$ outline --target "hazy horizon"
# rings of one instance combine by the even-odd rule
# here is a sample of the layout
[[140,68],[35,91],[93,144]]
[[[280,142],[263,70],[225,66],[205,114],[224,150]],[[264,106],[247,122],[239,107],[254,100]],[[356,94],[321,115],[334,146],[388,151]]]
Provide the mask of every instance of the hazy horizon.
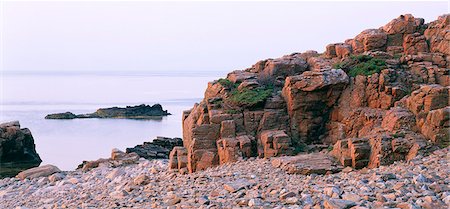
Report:
[[7,72],[66,72],[83,71],[184,72],[199,72],[203,71],[226,72],[249,67],[257,61],[262,59],[279,57],[286,54],[308,50],[324,51],[326,45],[330,43],[341,42],[356,35],[365,29],[380,27],[401,14],[410,13],[417,17],[422,17],[429,22],[448,12],[448,2],[282,2],[104,2],[66,2],[44,2],[8,1],[3,3],[3,43],[1,43],[3,63],[0,70]]

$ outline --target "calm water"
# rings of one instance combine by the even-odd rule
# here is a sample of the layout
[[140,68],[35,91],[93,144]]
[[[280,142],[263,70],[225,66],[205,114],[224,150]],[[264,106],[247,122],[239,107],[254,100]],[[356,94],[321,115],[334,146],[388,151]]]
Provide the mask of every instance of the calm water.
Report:
[[[224,76],[224,73],[195,73],[195,77],[186,73],[158,74],[124,73],[106,74],[102,73],[94,74],[84,74],[76,73],[56,74],[47,73],[39,75],[23,74],[4,74],[1,81],[2,87],[2,94],[0,110],[0,122],[19,120],[22,126],[30,129],[34,137],[37,151],[43,160],[43,164],[53,164],[64,170],[71,170],[84,160],[93,160],[102,157],[109,157],[111,149],[115,148],[124,149],[148,141],[158,136],[181,137],[181,115],[182,111],[190,108],[203,97],[207,82]],[[44,120],[45,114],[69,111],[75,113],[89,113],[103,107],[121,106],[143,104],[150,104],[159,103],[172,114],[160,120],[102,119],[48,120]]]

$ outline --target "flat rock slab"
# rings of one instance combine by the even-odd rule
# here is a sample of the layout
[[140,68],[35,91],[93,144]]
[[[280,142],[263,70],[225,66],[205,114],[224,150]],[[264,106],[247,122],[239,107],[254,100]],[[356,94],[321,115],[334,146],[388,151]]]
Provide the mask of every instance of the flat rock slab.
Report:
[[234,193],[240,190],[247,188],[249,188],[255,185],[255,183],[253,182],[248,181],[244,179],[240,179],[238,180],[233,182],[229,182],[224,184],[224,189],[230,192],[230,193]]
[[46,165],[38,167],[37,167],[26,170],[19,173],[16,177],[22,180],[26,178],[30,179],[35,178],[43,177],[48,176],[61,171],[60,169],[53,165]]
[[294,156],[279,157],[272,160],[272,166],[283,169],[290,174],[301,174],[305,175],[312,174],[320,174],[335,173],[339,172],[343,169],[334,158],[326,154],[320,153],[313,153],[309,154],[302,154]]

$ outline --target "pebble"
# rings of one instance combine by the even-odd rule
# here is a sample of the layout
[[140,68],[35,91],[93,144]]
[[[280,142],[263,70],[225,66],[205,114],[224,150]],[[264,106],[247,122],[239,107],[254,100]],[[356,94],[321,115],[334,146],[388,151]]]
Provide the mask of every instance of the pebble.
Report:
[[14,178],[0,179],[0,208],[140,208],[234,208],[243,207],[266,208],[349,208],[356,209],[379,208],[446,208],[450,203],[450,168],[446,162],[450,148],[446,148],[425,157],[416,158],[409,162],[401,162],[372,169],[365,169],[326,175],[291,175],[280,169],[272,167],[270,160],[264,159],[244,160],[184,175],[167,171],[168,160],[140,160],[139,163],[116,167],[106,165],[84,172],[79,170],[62,172],[50,177],[43,177],[31,180],[21,180]]
[[250,199],[248,203],[248,206],[252,207],[257,206],[261,206],[262,204],[261,200],[259,199]]
[[296,193],[292,192],[288,192],[284,193],[280,195],[280,199],[283,200],[291,197],[295,197],[296,195]]

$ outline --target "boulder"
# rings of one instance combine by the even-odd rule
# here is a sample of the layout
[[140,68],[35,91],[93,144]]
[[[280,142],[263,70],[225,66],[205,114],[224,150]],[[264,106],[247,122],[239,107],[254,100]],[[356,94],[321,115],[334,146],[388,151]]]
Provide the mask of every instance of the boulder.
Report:
[[310,92],[341,84],[347,84],[349,79],[347,75],[343,70],[339,69],[327,69],[323,70],[319,70],[309,71],[305,72],[298,76],[291,76],[286,79],[287,85],[293,85],[296,89],[307,92]]
[[255,150],[255,145],[256,143],[254,137],[249,135],[244,135],[231,138],[222,138],[217,141],[217,146],[219,158],[219,164],[223,164],[231,162],[235,162],[238,160],[248,158],[254,156]]
[[225,190],[231,193],[234,193],[239,191],[243,189],[250,188],[256,183],[254,183],[250,182],[245,179],[237,179],[237,180],[230,182],[228,182],[223,185]]
[[352,40],[352,48],[354,52],[358,54],[361,53],[371,51],[384,51],[386,48],[387,39],[387,35],[383,30],[377,29],[368,29],[363,31]]
[[328,44],[326,47],[326,49],[324,53],[327,58],[332,58],[337,57],[336,52],[336,44]]
[[198,149],[200,150],[196,150],[190,151],[188,153],[188,170],[191,174],[192,173],[196,171],[203,170],[207,169],[207,168],[219,165],[219,158],[218,154],[217,149]]
[[449,123],[448,114],[450,103],[449,96],[450,88],[437,85],[423,85],[417,90],[411,93],[411,95],[406,100],[406,106],[415,116],[417,126],[420,132],[428,139],[440,146],[447,146],[449,142]]
[[42,161],[40,157],[36,151],[33,137],[30,130],[26,128],[21,128],[18,121],[0,124],[0,177],[10,177],[15,175],[21,171],[34,167],[39,166]]
[[445,54],[447,58],[447,68],[450,68],[449,63],[450,59],[448,59],[450,54],[450,14],[446,14],[441,16],[435,21],[433,21],[429,23],[427,28],[424,32],[424,35],[429,43],[431,53],[432,52],[437,52]]
[[386,112],[386,114],[383,119],[381,126],[382,127],[386,130],[392,132],[396,131],[401,129],[412,130],[414,129],[415,121],[415,116],[408,110],[404,108],[399,107],[395,107]]
[[169,164],[169,169],[173,169],[171,170],[178,169],[181,173],[181,170],[185,169],[187,170],[188,159],[187,158],[187,149],[183,147],[179,146],[176,147],[175,146],[171,152],[170,151]]
[[353,51],[351,45],[343,43],[340,43],[335,45],[336,56],[339,58],[345,58],[351,55]]
[[126,166],[124,165],[134,164],[138,162],[140,158],[140,156],[134,152],[130,153],[126,153],[116,148],[114,148],[111,153],[111,158],[105,159],[101,158],[97,160],[91,161],[84,161],[79,165],[78,165],[77,169],[80,169],[85,172],[97,167],[102,166],[113,167]]
[[289,156],[273,158],[271,162],[274,167],[280,168],[290,174],[301,174],[305,175],[314,174],[327,174],[336,173],[342,170],[342,166],[341,166],[331,157],[325,154],[321,153],[315,153],[311,154],[302,154],[294,156]]
[[387,24],[382,27],[382,29],[385,33],[389,35],[400,34],[409,34],[413,33],[417,30],[420,25],[423,25],[424,21],[423,19],[419,18],[415,18],[410,14],[406,14],[404,15],[400,15],[398,18],[394,19]]
[[233,83],[241,83],[246,80],[253,80],[257,78],[257,74],[255,73],[243,71],[237,70],[239,71],[234,71],[230,73],[227,75],[227,79]]
[[259,78],[272,78],[280,77],[284,78],[288,76],[299,74],[307,70],[308,65],[305,59],[300,54],[296,53],[295,54],[287,55],[280,58],[270,59],[266,61]]
[[421,52],[428,52],[428,43],[427,45],[425,36],[419,33],[416,33],[412,34],[408,34],[404,36],[403,42],[404,54],[408,55],[417,54]]
[[46,177],[58,172],[61,172],[61,170],[55,166],[53,165],[42,165],[44,166],[36,167],[20,172],[16,177],[22,180],[26,179],[30,179],[42,177]]
[[410,160],[427,149],[428,144],[427,144],[422,136],[410,131],[404,131],[402,132],[398,132],[392,135],[385,132],[379,132],[365,138],[351,138],[338,141],[334,146],[330,154],[337,159],[342,166],[350,166],[357,169],[360,169],[364,167],[373,168],[382,165],[388,165],[396,161],[403,160]]
[[356,204],[355,202],[348,200],[337,199],[333,198],[328,198],[330,199],[325,199],[324,204],[324,208],[327,209],[348,209],[352,208],[357,205]]
[[253,89],[258,87],[261,85],[255,80],[251,80],[247,81],[244,81],[240,84],[239,85],[237,89],[240,91],[242,91],[244,89]]
[[229,162],[234,162],[238,160],[242,155],[240,151],[240,147],[239,142],[236,138],[223,138],[219,140],[218,139],[217,144],[219,159],[220,164],[223,164]]
[[450,87],[445,87],[438,85],[422,85],[419,89],[411,93],[411,96],[406,99],[406,105],[410,111],[420,118],[424,118],[428,113],[429,111],[449,106],[449,97]]
[[290,136],[288,136],[284,130],[266,130],[261,133],[260,138],[258,142],[258,148],[259,156],[266,158],[274,157],[276,156],[292,154],[293,150],[292,149],[292,142]]
[[313,56],[309,58],[308,57],[307,61],[310,70],[328,70],[332,68],[333,62],[332,60],[317,56]]
[[427,116],[420,130],[423,135],[434,143],[442,147],[446,147],[450,145],[450,106],[430,111]]
[[348,44],[344,43],[337,43],[333,44],[330,44],[326,46],[325,56],[328,58],[336,58],[334,57],[340,58],[344,58],[350,56],[352,52],[352,46]]

